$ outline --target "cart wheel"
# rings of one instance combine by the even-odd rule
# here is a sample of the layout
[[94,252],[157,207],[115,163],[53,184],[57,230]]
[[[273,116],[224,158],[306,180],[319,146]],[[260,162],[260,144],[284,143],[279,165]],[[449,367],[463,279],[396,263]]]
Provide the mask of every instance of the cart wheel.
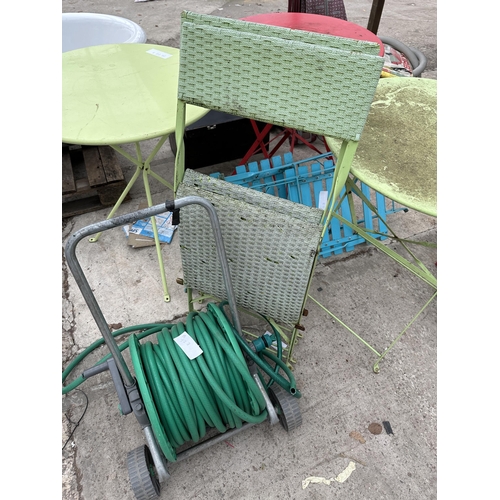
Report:
[[297,398],[291,395],[280,386],[275,383],[268,389],[268,395],[276,410],[280,422],[284,429],[289,432],[298,427],[302,424],[302,418]]
[[137,500],[152,500],[156,498],[160,495],[160,484],[149,448],[145,444],[129,452],[127,456],[127,465],[132,489]]

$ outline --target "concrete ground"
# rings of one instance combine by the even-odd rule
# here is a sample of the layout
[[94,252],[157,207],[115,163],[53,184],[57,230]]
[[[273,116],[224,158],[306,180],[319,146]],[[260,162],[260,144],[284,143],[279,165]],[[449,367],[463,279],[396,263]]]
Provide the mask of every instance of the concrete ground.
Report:
[[[304,424],[288,434],[280,425],[260,424],[183,461],[169,464],[170,480],[164,485],[160,498],[241,499],[371,499],[416,500],[437,498],[437,304],[433,303],[381,363],[378,375],[371,370],[376,355],[310,300],[304,334],[295,350],[295,377],[303,396],[299,402]],[[117,396],[108,374],[90,379],[77,390],[62,398],[62,444],[69,440],[63,452],[63,500],[133,500],[126,465],[127,452],[146,442],[134,415],[121,416],[117,409]],[[372,248],[362,247],[356,251],[319,261],[310,293],[381,352],[432,294],[430,288]],[[186,314],[187,304],[183,288],[175,280],[183,276],[177,238],[163,248],[171,303],[164,303],[154,247],[131,249],[120,228],[105,232],[97,244],[81,241],[77,254],[108,323],[117,327],[156,321],[176,322]],[[183,9],[237,18],[255,13],[287,10],[287,0],[270,0],[229,2],[156,0],[142,3],[131,0],[62,0],[62,12],[100,12],[126,17],[141,25],[152,43],[179,46],[179,15]],[[423,52],[429,60],[423,77],[437,78],[436,33],[436,1],[430,0],[414,3],[396,0],[386,3],[378,33],[392,37]],[[84,300],[63,259],[63,366],[100,336]],[[435,242],[437,237],[436,220],[411,212],[391,214],[389,222],[400,236]],[[105,219],[109,210],[101,210],[63,220],[63,245],[77,229]],[[346,1],[348,19],[366,27],[371,5],[369,0]],[[153,165],[160,174],[172,176],[173,156],[167,141]],[[141,182],[132,189],[132,199],[121,207],[120,213],[134,212],[145,199]],[[307,477],[333,479],[352,467],[356,467],[345,481],[303,485]],[[424,263],[436,271],[436,251],[422,246],[419,254]],[[162,203],[169,194],[152,182],[154,203]],[[82,369],[90,366],[107,352],[103,347],[84,362]],[[201,171],[231,171],[232,164],[222,164]],[[120,160],[127,179],[134,169],[124,160]],[[392,432],[374,430],[389,421]],[[82,420],[72,436],[73,423],[85,412]],[[307,155],[307,151],[298,148],[297,154]]]

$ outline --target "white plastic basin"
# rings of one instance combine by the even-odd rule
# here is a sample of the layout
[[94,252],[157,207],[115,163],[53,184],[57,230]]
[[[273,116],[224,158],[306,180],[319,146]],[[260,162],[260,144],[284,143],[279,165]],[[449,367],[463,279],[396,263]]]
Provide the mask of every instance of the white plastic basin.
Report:
[[62,52],[98,45],[117,43],[145,43],[147,38],[145,32],[139,25],[132,21],[124,18],[110,15],[94,13],[62,13]]

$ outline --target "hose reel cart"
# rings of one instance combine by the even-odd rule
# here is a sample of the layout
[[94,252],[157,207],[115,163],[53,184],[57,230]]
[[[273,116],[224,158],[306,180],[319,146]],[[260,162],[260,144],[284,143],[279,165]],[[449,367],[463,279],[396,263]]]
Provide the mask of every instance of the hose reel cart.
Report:
[[[106,343],[110,353],[62,389],[64,395],[93,375],[109,370],[116,389],[122,414],[134,413],[144,433],[147,444],[128,452],[127,465],[132,489],[137,500],[157,498],[161,485],[169,478],[167,463],[184,459],[267,419],[273,425],[279,422],[289,432],[302,423],[298,400],[301,395],[289,366],[283,360],[282,331],[275,320],[266,314],[270,311],[254,309],[252,300],[243,299],[242,294],[253,296],[258,295],[241,289],[245,284],[235,267],[234,236],[227,228],[227,213],[243,222],[251,220],[261,228],[260,234],[247,232],[245,239],[249,245],[263,245],[270,236],[266,229],[277,233],[280,239],[286,233],[291,241],[298,239],[283,224],[286,218],[277,211],[262,207],[263,203],[276,203],[276,197],[261,193],[250,194],[256,205],[227,196],[226,207],[218,206],[219,196],[196,185],[202,178],[217,189],[232,189],[238,187],[188,170],[176,200],[90,225],[74,233],[66,244],[65,254],[68,265],[94,318],[102,337],[74,360],[63,373],[63,384],[78,363],[97,346]],[[138,325],[111,332],[76,256],[76,245],[85,237],[159,214],[171,210],[178,219],[183,269],[187,287],[200,284],[205,287],[202,291],[218,300],[207,304],[206,310],[194,311],[191,301],[186,323]],[[190,265],[195,263],[192,244],[197,241],[217,262],[206,267],[215,285],[203,282],[191,284]],[[243,332],[238,311],[239,307],[247,307],[268,322],[268,332],[253,339]],[[303,248],[304,238],[300,238],[299,253],[308,255],[305,280],[307,287],[322,227],[312,223],[311,241]],[[256,278],[255,269],[261,266],[260,255],[253,263],[249,253],[243,267],[250,277]],[[267,283],[261,282],[259,299],[271,303]],[[121,353],[128,347],[135,376],[130,371]],[[278,255],[271,259],[262,250],[263,260],[279,268]],[[125,333],[131,333],[127,341],[118,345],[114,338]],[[304,290],[298,301],[300,314],[306,294]],[[288,223],[300,231],[295,218],[288,217]],[[289,258],[298,260],[301,256],[295,252]],[[147,339],[156,334],[156,343]],[[211,243],[203,241],[210,233]],[[289,201],[295,211],[299,205]],[[184,443],[194,443],[187,450]],[[281,295],[275,304],[284,302]],[[201,269],[195,267],[194,276]],[[197,194],[209,196],[210,200]]]

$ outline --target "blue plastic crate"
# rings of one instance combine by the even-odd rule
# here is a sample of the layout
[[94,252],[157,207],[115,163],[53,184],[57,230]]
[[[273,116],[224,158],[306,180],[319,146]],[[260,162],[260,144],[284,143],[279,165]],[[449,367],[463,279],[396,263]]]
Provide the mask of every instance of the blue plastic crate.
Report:
[[[294,162],[292,153],[288,153],[258,162],[251,162],[246,165],[237,166],[235,175],[227,176],[217,172],[210,175],[217,178],[252,189],[283,198],[312,207],[323,208],[322,203],[327,197],[332,185],[335,168],[335,163],[331,152]],[[369,230],[373,230],[381,234],[372,234],[377,238],[383,240],[388,231],[385,223],[387,215],[407,209],[386,198],[363,183],[355,181],[363,194],[377,209],[378,215],[374,213],[366,203],[359,197],[355,207],[359,212],[356,223]],[[325,234],[320,251],[320,257],[327,257],[351,251],[365,240],[334,218],[330,223],[329,229]],[[347,197],[344,196],[337,213],[352,223],[355,216]],[[340,196],[345,194],[344,189]]]

